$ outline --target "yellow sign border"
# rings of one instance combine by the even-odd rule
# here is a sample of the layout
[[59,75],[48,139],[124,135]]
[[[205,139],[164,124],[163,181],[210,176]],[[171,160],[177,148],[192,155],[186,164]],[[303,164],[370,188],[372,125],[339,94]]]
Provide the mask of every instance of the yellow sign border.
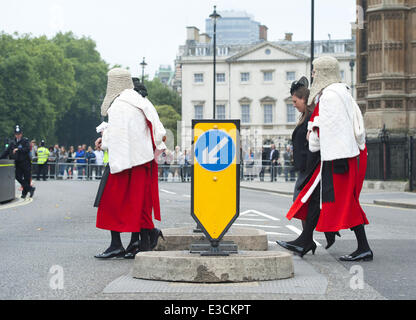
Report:
[[[192,122],[192,157],[193,161],[191,173],[191,215],[206,236],[211,241],[220,241],[238,217],[240,209],[240,160],[239,162],[240,154],[240,120],[194,120]],[[226,124],[232,124],[233,126],[232,130],[235,130],[235,140],[233,139],[235,146],[235,156],[232,162],[235,168],[235,186],[236,190],[235,199],[235,213],[229,222],[220,234],[214,237],[209,233],[195,213],[195,172],[199,170],[199,172],[206,169],[201,170],[202,166],[198,164],[195,158],[195,144],[197,139],[195,137],[195,127],[200,123],[209,125],[212,124],[211,129],[216,129],[214,125],[219,124],[219,126]],[[221,175],[221,172],[209,172],[215,177]],[[234,170],[226,167],[223,171],[230,170]],[[201,167],[195,171],[195,165]],[[207,130],[203,132],[209,131]]]

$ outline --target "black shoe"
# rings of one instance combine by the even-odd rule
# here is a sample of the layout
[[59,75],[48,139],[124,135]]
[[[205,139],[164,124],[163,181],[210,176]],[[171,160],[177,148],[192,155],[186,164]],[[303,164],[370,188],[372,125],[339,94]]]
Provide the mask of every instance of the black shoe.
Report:
[[140,241],[139,250],[140,252],[151,251],[152,249],[150,243],[150,237],[151,229],[141,229],[140,234]]
[[158,238],[161,237],[165,242],[165,239],[161,230],[157,228],[153,228],[150,232],[149,236],[150,238],[150,247],[152,251],[155,247],[156,247],[158,242]]
[[102,259],[119,258],[123,258],[125,254],[126,250],[122,247],[119,248],[111,250],[108,249],[104,252],[100,254],[94,256],[95,258]]
[[136,254],[139,252],[140,240],[137,241],[132,244],[129,244],[129,245],[126,249],[124,257],[126,259],[134,259]]
[[338,231],[336,232],[326,232],[324,233],[327,241],[327,247],[326,245],[325,249],[328,249],[334,244],[335,240],[335,236],[341,237],[340,233]]
[[303,249],[302,247],[290,244],[284,241],[279,241],[278,239],[277,244],[278,244],[284,248],[293,252],[300,255],[302,253]]
[[372,261],[373,259],[373,252],[370,250],[357,254],[353,253],[353,254],[341,256],[339,259],[339,260],[344,261],[361,261],[359,260],[368,261]]
[[29,193],[30,194],[30,198],[32,198],[36,189],[35,187],[31,187],[31,189]]
[[27,192],[22,192],[21,198],[24,199],[26,198],[27,194]]
[[313,240],[310,244],[304,247],[301,254],[300,253],[300,257],[302,257],[310,251],[312,250],[312,254],[314,254],[317,247],[316,243]]

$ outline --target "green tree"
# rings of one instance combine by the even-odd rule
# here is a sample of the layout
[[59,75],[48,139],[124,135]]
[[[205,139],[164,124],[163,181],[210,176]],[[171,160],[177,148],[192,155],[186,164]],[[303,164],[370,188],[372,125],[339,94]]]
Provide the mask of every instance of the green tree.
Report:
[[154,78],[151,82],[145,79],[144,84],[147,89],[149,95],[148,97],[151,102],[155,105],[169,105],[173,107],[177,114],[181,115],[181,98],[179,94],[171,89],[161,82],[158,78]]
[[58,124],[58,137],[61,142],[67,145],[88,144],[92,144],[97,136],[95,128],[100,122],[101,118],[100,113],[100,107],[106,91],[107,74],[109,67],[107,63],[101,59],[100,55],[96,49],[96,44],[92,39],[84,37],[77,39],[72,32],[63,34],[59,33],[51,40],[64,50],[64,55],[70,61],[75,72],[76,92],[69,109],[63,115]]
[[[165,128],[171,130],[174,136],[174,142],[176,142],[177,144],[177,122],[180,121],[181,117],[175,110],[172,106],[168,105],[162,105],[158,106],[156,105],[155,107],[159,115],[159,117],[161,121]],[[176,145],[175,143],[173,144]]]
[[32,50],[31,41],[28,36],[21,37],[16,39],[12,36],[2,33],[0,36],[0,112],[3,116],[0,120],[0,136],[12,136],[13,128],[15,124],[20,124],[24,131],[25,136],[30,137],[41,137],[54,139],[54,132],[50,128],[55,122],[55,116],[54,105],[48,98],[48,85],[38,72],[39,62],[35,54]]

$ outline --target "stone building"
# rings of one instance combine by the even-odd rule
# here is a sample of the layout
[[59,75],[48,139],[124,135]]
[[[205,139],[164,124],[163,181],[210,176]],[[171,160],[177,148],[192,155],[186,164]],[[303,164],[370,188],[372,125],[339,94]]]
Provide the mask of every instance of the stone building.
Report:
[[[221,44],[217,46],[216,81],[216,97],[215,106],[217,119],[241,119],[241,139],[244,150],[252,149],[257,152],[273,143],[283,151],[289,142],[299,116],[298,111],[293,107],[290,91],[291,83],[301,77],[310,75],[310,41],[292,41],[292,34],[286,34],[284,40],[274,41],[267,41],[267,28],[259,28],[261,36],[257,42],[246,44]],[[197,27],[187,27],[187,38],[184,46],[180,46],[176,62],[176,81],[182,95],[182,127],[177,131],[181,133],[181,149],[191,150],[191,119],[213,119],[213,58],[211,37],[204,33],[200,34]],[[355,67],[351,68],[350,63],[355,61],[355,39],[353,34],[352,39],[335,40],[329,39],[315,42],[315,57],[328,54],[336,57],[340,61],[341,77],[350,86],[355,75]]]
[[357,40],[357,101],[363,111],[368,136],[376,136],[384,124],[391,133],[408,134],[416,134],[416,0],[357,0],[357,15],[358,19]]

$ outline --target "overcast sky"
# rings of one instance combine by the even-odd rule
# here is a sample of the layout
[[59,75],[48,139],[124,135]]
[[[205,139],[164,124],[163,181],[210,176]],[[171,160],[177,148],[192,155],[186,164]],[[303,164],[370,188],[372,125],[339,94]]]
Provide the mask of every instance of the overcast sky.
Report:
[[[104,60],[111,65],[120,64],[129,68],[133,75],[141,74],[140,63],[145,56],[147,65],[145,71],[152,79],[160,64],[173,64],[180,45],[184,44],[186,37],[186,26],[197,26],[202,34],[205,30],[205,19],[213,12],[213,6],[217,4],[217,10],[241,10],[253,15],[255,20],[268,27],[268,40],[273,41],[283,39],[286,32],[292,32],[294,41],[310,39],[310,0],[153,0],[0,0],[0,31],[26,33],[30,33],[35,36],[44,35],[51,37],[59,31],[72,31],[78,36],[88,36],[97,42],[97,48]],[[328,39],[328,33],[334,39],[346,39],[351,37],[351,22],[356,21],[355,0],[315,0],[315,40]]]

